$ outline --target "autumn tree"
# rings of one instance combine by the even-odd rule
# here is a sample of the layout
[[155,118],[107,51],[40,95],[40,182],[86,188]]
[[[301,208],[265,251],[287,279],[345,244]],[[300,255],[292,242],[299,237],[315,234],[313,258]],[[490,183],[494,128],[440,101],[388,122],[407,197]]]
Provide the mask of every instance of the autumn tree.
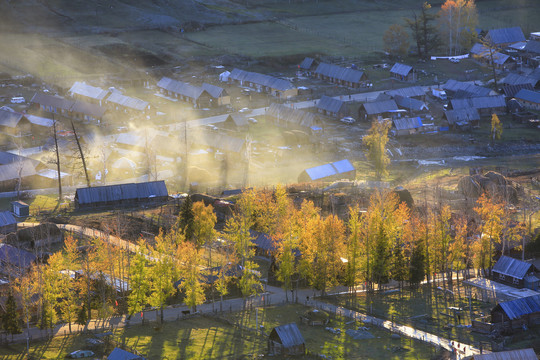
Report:
[[348,238],[346,244],[346,259],[348,260],[346,268],[345,283],[348,287],[352,297],[354,293],[354,290],[360,281],[361,275],[362,238],[362,223],[360,215],[360,209],[358,205],[349,208],[349,217],[347,225],[348,229]]
[[409,35],[402,26],[397,24],[392,24],[383,35],[384,49],[387,52],[392,56],[404,56],[407,54],[409,47]]
[[178,265],[182,282],[180,286],[185,295],[185,300],[186,305],[196,311],[196,307],[205,302],[205,297],[203,283],[203,270],[201,266],[201,251],[191,242],[184,242],[178,247],[177,257],[179,261]]
[[471,45],[472,39],[476,37],[475,29],[478,23],[478,17],[475,0],[446,0],[439,12],[439,23],[442,33],[447,38],[448,54],[455,55],[461,52],[465,48]]
[[176,269],[175,258],[171,253],[176,247],[175,242],[171,234],[164,235],[162,231],[155,239],[154,245],[150,252],[154,264],[148,269],[149,275],[149,296],[148,303],[153,307],[160,310],[160,320],[163,324],[163,308],[168,298],[175,292],[174,283],[177,279],[178,275]]
[[412,287],[416,287],[425,279],[426,273],[426,261],[425,238],[426,231],[424,230],[425,224],[419,220],[419,217],[413,216],[410,223],[406,228],[405,234],[409,234],[410,245],[409,278],[409,282]]
[[128,297],[127,304],[128,302],[128,311],[130,315],[140,312],[144,322],[144,311],[143,311],[148,303],[150,291],[149,264],[146,246],[145,242],[140,238],[138,245],[139,250],[133,257],[129,271],[131,292]]
[[42,329],[52,329],[56,324],[58,319],[56,309],[57,299],[62,295],[61,282],[65,276],[65,275],[61,273],[62,267],[62,258],[60,253],[55,253],[49,259],[48,264],[42,266],[41,277],[41,316],[39,326]]
[[431,211],[429,218],[430,236],[432,239],[431,243],[432,245],[432,265],[431,269],[443,276],[443,283],[446,287],[445,277],[449,269],[450,265],[449,263],[451,259],[450,253],[451,235],[450,223],[451,213],[448,205],[444,205],[437,211]]
[[367,147],[367,157],[369,161],[371,161],[375,169],[376,177],[380,179],[387,174],[387,167],[390,162],[390,159],[386,152],[386,146],[389,140],[388,134],[391,124],[388,120],[383,121],[373,120],[368,135],[364,136],[363,142]]
[[495,140],[499,140],[501,138],[503,130],[501,122],[497,114],[493,113],[492,115],[491,122],[491,138],[492,144],[493,144]]
[[[484,258],[482,259],[481,263],[484,267],[488,265],[491,273],[494,243],[500,243],[503,226],[504,205],[501,203],[496,201],[485,193],[484,192],[477,201],[478,206],[474,208],[475,212],[479,215],[482,221],[481,230],[482,232],[480,236],[480,250]],[[485,262],[486,258],[488,263]]]
[[205,206],[203,202],[199,201],[194,203],[192,208],[193,214],[193,233],[197,248],[200,249],[204,245],[214,240],[216,233],[214,229],[216,224],[217,220],[216,214],[214,213],[212,205]]
[[482,47],[479,53],[474,55],[474,59],[475,58],[482,61],[486,61],[492,72],[494,83],[494,87],[497,91],[498,87],[498,78],[497,74],[496,61],[500,55],[498,52],[498,46],[492,42],[490,38],[483,37],[485,38],[480,39],[480,43]]

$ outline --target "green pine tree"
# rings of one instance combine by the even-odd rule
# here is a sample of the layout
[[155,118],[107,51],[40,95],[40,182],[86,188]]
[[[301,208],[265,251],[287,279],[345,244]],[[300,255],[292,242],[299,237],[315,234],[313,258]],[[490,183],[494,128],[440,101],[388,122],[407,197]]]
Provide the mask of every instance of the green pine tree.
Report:
[[11,334],[13,339],[13,334],[19,334],[22,332],[18,314],[17,312],[17,308],[15,299],[12,293],[10,292],[6,301],[5,310],[2,316],[2,327],[7,333]]
[[193,210],[193,203],[191,197],[187,196],[181,206],[179,216],[178,225],[179,229],[184,233],[185,240],[190,241],[194,238],[194,220],[195,216]]

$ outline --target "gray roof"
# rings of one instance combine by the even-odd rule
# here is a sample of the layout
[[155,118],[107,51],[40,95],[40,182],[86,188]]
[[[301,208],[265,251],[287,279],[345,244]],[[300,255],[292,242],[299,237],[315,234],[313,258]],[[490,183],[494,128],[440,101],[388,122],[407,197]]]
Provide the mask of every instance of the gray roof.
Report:
[[109,91],[96,87],[89,85],[83,82],[75,82],[71,88],[70,88],[69,92],[72,96],[76,94],[98,100],[103,100],[109,93]]
[[509,319],[513,320],[518,319],[524,315],[536,313],[540,312],[540,294],[516,299],[509,301],[499,303],[492,311],[493,312],[498,308],[502,309]]
[[356,170],[352,164],[351,164],[349,160],[345,159],[336,162],[322,165],[306,169],[305,171],[312,180],[316,180]]
[[222,88],[221,87],[206,83],[202,83],[202,89],[206,90],[210,95],[210,96],[214,98],[218,98],[222,96],[226,96],[227,92]]
[[522,349],[506,351],[487,353],[486,354],[474,355],[472,358],[475,360],[539,360],[533,348],[529,348],[527,349]]
[[413,69],[413,67],[405,64],[399,63],[395,63],[391,69],[390,72],[393,73],[403,76],[407,76]]
[[240,127],[249,125],[249,123],[245,115],[241,113],[231,113],[233,114],[229,114],[226,120],[228,120],[230,117],[233,122],[234,122],[236,126]]
[[452,99],[451,102],[452,107],[454,110],[463,108],[467,108],[472,107],[478,109],[486,109],[506,107],[506,103],[504,95],[498,95],[494,96],[485,96],[468,98],[458,99]]
[[409,87],[391,90],[384,92],[387,94],[393,97],[397,95],[405,97],[417,97],[424,96],[426,92],[424,90],[421,86],[411,86],[413,87]]
[[536,79],[538,81],[540,81],[540,66],[535,69],[529,75],[529,77]]
[[314,59],[310,57],[306,57],[299,66],[300,68],[305,70],[309,70],[313,64],[314,60]]
[[148,107],[149,103],[143,100],[123,95],[118,92],[114,92],[107,98],[107,102],[116,104],[132,109],[139,111],[144,111]]
[[97,104],[88,103],[83,101],[77,100],[70,109],[72,112],[85,114],[97,118],[101,118],[106,113],[107,109],[104,107]]
[[523,50],[531,53],[538,54],[540,55],[540,41],[531,40],[527,42]]
[[107,360],[140,360],[143,358],[139,356],[119,348],[115,348],[110,354],[107,358]]
[[16,224],[17,222],[13,215],[10,211],[0,211],[0,227],[2,227]]
[[266,115],[273,117],[279,120],[294,124],[299,126],[308,127],[314,126],[316,122],[317,116],[313,113],[297,109],[292,108],[283,104],[272,103],[268,109]]
[[0,264],[4,264],[20,268],[27,268],[35,261],[36,257],[35,255],[29,252],[15,247],[11,245],[7,244],[0,243]]
[[467,108],[462,108],[453,110],[449,110],[445,111],[445,116],[449,123],[451,125],[455,123],[463,123],[463,122],[467,123],[471,121],[476,121],[480,120],[480,116],[476,108],[469,107]]
[[10,152],[6,152],[0,151],[0,165],[4,165],[14,163],[18,163],[27,161],[31,163],[36,166],[41,163],[39,162],[41,161],[18,155]]
[[322,109],[326,111],[334,113],[338,113],[342,108],[345,104],[343,101],[324,95],[323,95],[317,103],[317,107],[318,109]]
[[394,110],[398,110],[398,106],[394,100],[383,100],[385,101],[380,101],[368,103],[363,104],[365,110],[368,115],[375,115]]
[[[471,48],[470,53],[472,54],[490,60],[490,50],[482,44],[481,43],[477,43]],[[510,58],[510,56],[496,51],[493,51],[493,59],[495,64],[502,65]]]
[[403,118],[395,119],[394,118],[393,123],[397,130],[404,130],[420,128],[423,126],[422,122],[420,117],[415,117],[413,118]]
[[301,345],[305,343],[305,341],[296,324],[297,323],[290,323],[288,324],[282,325],[274,328],[272,331],[273,333],[275,331],[280,340],[282,345],[287,348],[296,346]]
[[21,120],[26,117],[23,114],[3,109],[0,109],[0,126],[3,126],[12,128],[16,128]]
[[40,93],[36,93],[31,100],[30,103],[35,103],[44,106],[49,106],[66,110],[70,110],[74,103],[73,101],[69,100],[56,96]]
[[531,266],[534,270],[534,265],[523,261],[506,256],[502,256],[493,267],[492,271],[495,271],[502,274],[516,278],[521,279],[531,270]]
[[513,85],[530,84],[534,87],[538,81],[534,78],[529,76],[525,76],[514,73],[509,73],[501,82],[502,84]]
[[486,36],[494,45],[509,43],[513,43],[522,41],[526,40],[521,28],[519,27],[513,27],[509,28],[505,28],[495,29],[489,30]]
[[0,165],[0,182],[6,181],[15,180],[19,179],[19,176],[23,178],[25,177],[32,176],[37,174],[36,169],[34,164],[34,160],[27,160],[20,163],[16,162],[8,164]]
[[461,90],[471,95],[469,97],[480,96],[488,96],[491,91],[489,88],[482,87],[475,85],[450,79],[446,83],[442,85],[442,88],[447,91],[456,92]]
[[196,86],[183,82],[175,80],[165,77],[163,77],[157,84],[157,86],[164,89],[196,100],[200,97],[205,90]]
[[79,204],[86,204],[107,202],[129,200],[146,199],[156,197],[168,197],[168,192],[164,181],[152,181],[154,182],[133,183],[83,188],[76,189],[76,196]]
[[537,92],[525,89],[521,89],[515,96],[515,98],[519,100],[523,100],[534,103],[539,104],[540,104],[540,92]]
[[507,85],[503,86],[503,91],[505,96],[510,98],[515,96],[521,89],[525,89],[533,91],[534,90],[533,86],[529,83],[524,83],[526,84],[511,85]]
[[46,127],[51,127],[53,126],[54,120],[47,118],[34,115],[29,115],[27,114],[26,116],[30,122],[31,123],[35,125]]
[[397,105],[402,108],[408,109],[413,111],[417,111],[428,110],[428,108],[426,104],[422,101],[413,98],[400,96],[401,95],[396,95],[394,98]]
[[283,91],[295,88],[290,81],[263,74],[241,70],[236,68],[231,71],[229,78],[233,80],[245,82],[249,82],[267,87],[273,89]]
[[346,68],[331,64],[324,63],[320,63],[315,71],[315,73],[325,76],[345,81],[352,83],[358,83],[367,77],[363,71]]

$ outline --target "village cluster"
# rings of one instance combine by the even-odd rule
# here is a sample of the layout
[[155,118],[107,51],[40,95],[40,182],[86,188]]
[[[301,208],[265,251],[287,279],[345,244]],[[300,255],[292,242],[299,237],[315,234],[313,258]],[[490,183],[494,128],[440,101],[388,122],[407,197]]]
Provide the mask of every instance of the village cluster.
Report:
[[[162,311],[176,290],[185,292],[185,303],[168,306],[167,320],[189,318],[200,305],[210,313],[217,313],[218,289],[222,300],[228,293],[224,278],[235,278],[236,293],[253,300],[271,293],[258,281],[262,271],[250,260],[256,256],[268,264],[275,283],[269,285],[283,284],[285,299],[309,305],[312,283],[324,294],[330,284],[367,291],[401,291],[403,282],[414,276],[398,273],[388,258],[400,255],[412,263],[418,241],[405,230],[432,226],[413,217],[412,204],[393,206],[390,212],[403,215],[388,243],[368,249],[387,255],[388,264],[372,264],[368,253],[364,284],[347,277],[352,249],[333,249],[337,258],[314,251],[297,243],[316,224],[324,235],[312,235],[326,247],[335,246],[330,240],[354,232],[354,222],[338,220],[339,211],[354,212],[334,193],[325,202],[325,191],[354,186],[361,175],[356,166],[367,145],[362,142],[374,121],[390,123],[389,134],[398,144],[402,136],[427,136],[451,132],[467,134],[496,115],[510,117],[517,126],[540,132],[540,31],[525,35],[520,27],[489,29],[467,55],[432,58],[429,62],[451,62],[450,67],[469,60],[495,74],[494,84],[450,79],[439,81],[414,65],[395,60],[374,69],[391,80],[391,89],[384,89],[356,64],[325,62],[325,58],[307,57],[280,76],[215,65],[212,74],[204,78],[169,72],[157,78],[150,76],[119,82],[74,81],[65,90],[48,84],[21,84],[24,79],[3,79],[2,87],[10,90],[0,110],[0,191],[22,200],[10,201],[11,208],[0,212],[0,314],[13,307],[25,325],[15,341],[28,341],[30,332],[42,335],[34,326],[54,330],[55,311],[27,299],[27,305],[13,304],[12,288],[17,284],[18,294],[26,294],[20,278],[37,264],[47,264],[63,246],[67,230],[89,243],[72,251],[99,262],[102,270],[62,269],[64,277],[88,287],[86,294],[97,312],[101,302],[112,308],[115,316],[128,313],[143,324],[150,311]],[[452,327],[478,332],[493,340],[538,326],[540,319],[540,270],[532,263],[504,255],[506,247],[491,249],[495,231],[470,235],[482,225],[464,223],[475,230],[465,231],[464,242],[473,236],[484,256],[478,264],[492,268],[477,277],[472,274],[473,252],[457,269],[445,263],[443,270],[424,269],[417,286],[427,279],[441,284],[440,296],[455,296],[451,285],[447,288],[445,275],[464,281],[469,307],[448,307],[444,315]],[[89,233],[91,226],[70,227],[61,219],[33,226],[23,223],[35,211],[23,200],[40,192],[57,193],[63,195],[56,210],[89,214],[95,211],[109,211],[116,217],[125,209],[149,209],[144,219],[157,227],[140,232],[141,239],[152,238],[148,246],[110,237],[110,229]],[[430,329],[397,328],[393,319],[379,322],[374,311],[372,318],[354,316],[356,329],[344,331],[327,326],[329,335],[373,338],[367,325],[390,328],[392,332],[442,347],[458,358],[470,356],[477,360],[508,359],[538,359],[533,348],[489,353],[506,347],[483,349],[483,343],[431,335]],[[256,334],[267,334],[268,353],[278,356],[303,355],[308,351],[299,326],[293,322],[265,330],[257,321]],[[146,293],[158,293],[143,278],[154,276],[136,268],[167,268],[169,260],[182,269],[176,283],[162,285],[166,297],[150,307],[148,300],[131,296],[146,286]],[[480,186],[505,193],[509,203],[511,183],[499,174],[471,175],[459,185],[465,198],[483,199]],[[280,203],[279,189],[256,194],[261,198],[249,198],[253,186],[274,184],[276,179],[283,183],[331,185],[312,196],[296,188],[294,201]],[[433,219],[433,233],[456,238],[458,219]],[[106,359],[143,359],[143,355],[118,343]],[[108,264],[95,241],[102,237],[106,244],[130,255],[118,255]],[[80,324],[91,321],[92,308],[70,309],[69,319]],[[71,353],[71,357],[93,357],[102,344],[94,337],[87,347]],[[356,226],[383,223],[392,216],[381,199],[381,220],[374,215]],[[295,277],[303,260],[319,265],[305,278]],[[472,302],[491,303],[489,313],[473,314]],[[302,324],[325,327],[328,321],[300,316]],[[405,189],[386,191],[407,203],[410,197]],[[16,334],[5,327],[0,342],[10,343]],[[358,214],[376,214],[368,200]],[[274,217],[293,230],[273,229]],[[407,318],[427,323],[432,315],[422,314]],[[374,226],[361,235],[374,239],[379,238]],[[179,249],[168,253],[159,248],[160,241]],[[284,276],[278,268],[288,263],[294,271]],[[189,281],[199,282],[208,288],[187,288]],[[128,262],[129,274],[113,274]],[[199,304],[200,298],[211,299],[207,289],[212,288],[212,303]],[[216,222],[220,229],[229,239],[216,238]],[[212,253],[223,262],[219,267],[211,263]],[[472,195],[466,180],[478,187],[478,193]],[[166,223],[171,233],[153,231]],[[265,201],[275,207],[275,213],[262,206]],[[507,228],[518,229],[518,223],[508,221]],[[419,78],[429,78],[429,84],[418,85]],[[310,208],[305,200],[321,201]],[[178,245],[180,238],[195,245]],[[208,256],[210,267],[200,270]],[[45,274],[61,284],[63,278]],[[275,257],[286,251],[292,258]],[[341,304],[330,308],[338,315]],[[470,323],[461,321],[469,311]],[[323,219],[319,214],[324,211],[332,214]],[[492,265],[492,253],[500,257]],[[232,267],[228,256],[237,258]],[[90,292],[90,282],[99,284]],[[299,283],[310,290],[299,291]],[[4,315],[3,325],[12,320]],[[258,203],[251,208],[244,201]],[[383,288],[393,279],[393,287]]]

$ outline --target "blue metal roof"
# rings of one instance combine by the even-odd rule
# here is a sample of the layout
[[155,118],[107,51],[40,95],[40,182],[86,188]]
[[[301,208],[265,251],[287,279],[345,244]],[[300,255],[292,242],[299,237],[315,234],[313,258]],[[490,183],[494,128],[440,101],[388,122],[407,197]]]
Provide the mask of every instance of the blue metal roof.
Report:
[[107,358],[107,360],[140,360],[144,358],[119,348],[115,348],[110,354]]
[[337,171],[337,173],[342,173],[346,172],[353,171],[356,169],[354,167],[348,159],[343,159],[345,160],[342,160],[332,163],[332,165]]
[[492,270],[502,274],[510,276],[521,279],[525,277],[532,267],[534,268],[534,265],[523,261],[506,256],[501,256],[501,257],[494,266]]
[[15,247],[11,245],[5,244],[0,244],[0,264],[5,264],[16,267],[21,268],[27,268],[35,261],[36,257],[35,255],[29,252]]
[[516,99],[521,100],[529,101],[530,102],[540,104],[540,92],[531,91],[526,89],[521,89],[515,96]]
[[489,31],[486,37],[490,39],[492,43],[496,45],[500,44],[509,43],[513,43],[522,41],[526,40],[522,30],[520,27],[510,27],[512,28],[507,28],[493,29]]
[[511,320],[518,319],[524,315],[536,313],[540,312],[540,294],[531,296],[500,303],[491,311],[493,311],[500,307],[506,314]]
[[13,215],[10,211],[1,211],[0,214],[0,227],[8,226],[16,224],[17,222]]
[[315,180],[330,176],[335,175],[337,174],[335,168],[330,164],[325,164],[323,165],[311,168],[305,170],[312,180]]
[[305,341],[296,324],[297,323],[291,323],[283,325],[274,328],[272,331],[273,333],[275,331],[281,342],[284,347],[291,347],[300,345],[305,343]]
[[79,204],[83,204],[98,203],[116,201],[142,199],[157,197],[165,197],[169,195],[164,181],[152,181],[154,182],[134,183],[84,188],[80,188],[76,190],[76,197]]

